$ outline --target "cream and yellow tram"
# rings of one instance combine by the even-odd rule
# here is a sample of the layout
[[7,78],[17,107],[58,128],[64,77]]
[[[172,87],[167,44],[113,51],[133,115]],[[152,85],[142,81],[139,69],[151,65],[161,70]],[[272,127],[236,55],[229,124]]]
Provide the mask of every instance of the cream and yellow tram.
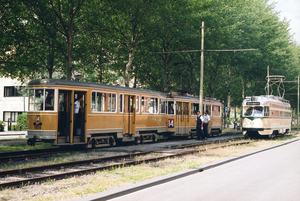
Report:
[[251,136],[260,135],[266,135],[270,136],[279,134],[283,134],[291,130],[291,107],[289,101],[272,95],[267,95],[265,96],[259,96],[247,97],[243,102],[243,122],[242,126],[243,134]]
[[[113,146],[118,142],[127,142],[131,141],[139,143],[156,141],[158,135],[193,137],[196,125],[194,112],[199,109],[198,99],[194,97],[182,96],[174,96],[167,94],[146,90],[90,83],[50,79],[43,79],[41,80],[33,80],[28,84],[29,92],[28,130],[28,144],[33,145],[38,140],[49,142],[53,145],[63,146],[66,145],[86,145],[90,147]],[[211,121],[209,127],[209,132],[218,134],[221,130],[221,102],[211,99],[204,100],[204,108],[208,109],[211,113]]]

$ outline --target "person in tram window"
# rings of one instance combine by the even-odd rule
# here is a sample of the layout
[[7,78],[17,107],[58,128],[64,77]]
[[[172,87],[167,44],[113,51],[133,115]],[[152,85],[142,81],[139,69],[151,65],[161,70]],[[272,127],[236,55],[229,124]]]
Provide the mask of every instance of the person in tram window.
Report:
[[45,110],[54,110],[54,105],[53,107],[54,99],[54,90],[49,90],[48,94],[45,101]]
[[209,137],[208,136],[208,125],[210,121],[210,116],[208,114],[208,110],[206,110],[205,113],[203,123],[203,129],[205,138]]
[[197,115],[196,120],[197,124],[196,128],[197,134],[197,140],[205,139],[204,138],[203,133],[201,129],[202,129],[203,125],[203,117],[201,116],[200,111],[197,111]]

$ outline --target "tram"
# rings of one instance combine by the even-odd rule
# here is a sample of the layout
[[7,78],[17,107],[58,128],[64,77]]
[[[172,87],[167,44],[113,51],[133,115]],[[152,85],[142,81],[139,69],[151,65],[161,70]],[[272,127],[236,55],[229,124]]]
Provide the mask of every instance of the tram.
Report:
[[264,95],[260,96],[246,97],[243,101],[243,115],[242,117],[243,121],[242,126],[242,130],[244,135],[254,136],[261,135],[270,136],[270,137],[274,135],[283,134],[291,130],[291,121],[292,117],[291,106],[288,100],[283,99],[283,98],[271,95]]
[[[196,133],[196,113],[199,109],[199,99],[195,97],[179,95],[176,93],[164,93],[148,90],[82,82],[51,79],[40,79],[38,80],[33,80],[28,84],[29,92],[29,110],[27,114],[28,128],[28,144],[33,145],[38,140],[49,142],[53,145],[63,146],[68,145],[85,145],[89,147],[113,146],[120,142],[133,142],[137,143],[154,142],[157,140],[157,135],[193,138]],[[211,116],[211,120],[208,128],[210,134],[219,134],[221,131],[222,120],[221,116],[222,106],[221,102],[215,99],[205,98],[203,108],[208,110]]]

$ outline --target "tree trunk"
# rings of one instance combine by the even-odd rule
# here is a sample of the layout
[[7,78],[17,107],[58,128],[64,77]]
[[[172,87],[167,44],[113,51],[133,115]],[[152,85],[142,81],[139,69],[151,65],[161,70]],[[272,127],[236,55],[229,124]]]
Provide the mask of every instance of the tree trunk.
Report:
[[164,60],[164,73],[163,77],[164,85],[164,90],[162,91],[167,92],[168,92],[169,88],[168,90],[168,79],[167,74],[168,66],[167,55],[165,55]]
[[67,80],[71,80],[72,72],[72,26],[70,26],[68,30],[67,37],[67,74],[66,78]]
[[231,107],[230,109],[231,99],[231,92],[230,88],[231,76],[231,69],[229,66],[229,73],[227,86],[228,94],[227,109],[228,112],[227,117],[227,128],[229,128],[229,127],[230,121],[229,123],[230,117],[230,111]]
[[129,59],[127,64],[126,65],[125,80],[125,86],[128,87],[129,87],[130,81],[130,72],[132,65],[134,57],[134,55],[136,47],[134,44],[129,50]]

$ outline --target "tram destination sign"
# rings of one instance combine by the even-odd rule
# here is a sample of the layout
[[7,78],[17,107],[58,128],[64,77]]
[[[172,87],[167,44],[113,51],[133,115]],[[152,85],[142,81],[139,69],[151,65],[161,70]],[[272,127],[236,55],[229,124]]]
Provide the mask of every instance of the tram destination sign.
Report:
[[246,102],[246,105],[260,105],[260,102]]

